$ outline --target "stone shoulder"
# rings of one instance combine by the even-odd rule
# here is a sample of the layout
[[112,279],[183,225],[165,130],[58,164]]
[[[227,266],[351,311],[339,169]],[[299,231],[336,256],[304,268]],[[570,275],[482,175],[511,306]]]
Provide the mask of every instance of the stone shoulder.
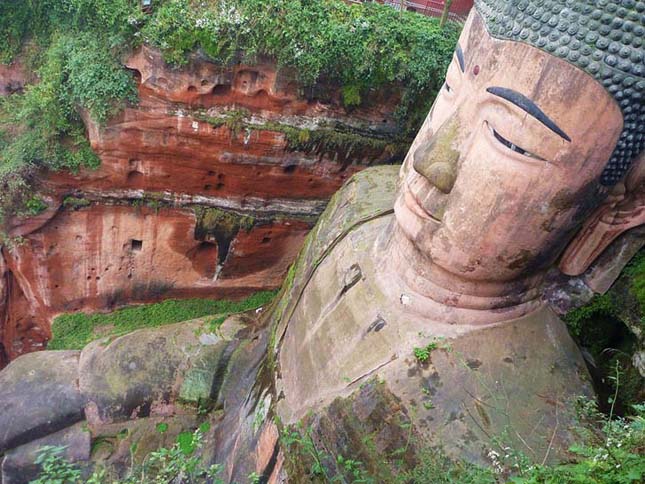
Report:
[[298,303],[301,295],[317,267],[341,240],[358,227],[376,218],[392,214],[398,185],[400,165],[389,165],[374,167],[361,171],[348,180],[332,198],[315,226],[308,235],[296,261],[291,267],[271,316],[271,324],[275,331],[275,343],[278,344],[282,337],[289,317]]

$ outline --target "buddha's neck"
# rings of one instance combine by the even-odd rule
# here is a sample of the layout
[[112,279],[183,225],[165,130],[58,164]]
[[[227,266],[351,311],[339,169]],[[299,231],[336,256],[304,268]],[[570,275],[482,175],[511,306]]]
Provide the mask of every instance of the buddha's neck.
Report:
[[438,317],[447,322],[458,324],[494,324],[523,316],[535,310],[541,305],[539,289],[542,275],[527,279],[503,283],[467,280],[440,267],[417,249],[402,232],[393,219],[392,230],[378,241],[376,249],[384,268],[380,277],[380,285],[387,287],[390,292],[397,290],[401,291],[400,301],[408,301],[411,310],[431,319]]

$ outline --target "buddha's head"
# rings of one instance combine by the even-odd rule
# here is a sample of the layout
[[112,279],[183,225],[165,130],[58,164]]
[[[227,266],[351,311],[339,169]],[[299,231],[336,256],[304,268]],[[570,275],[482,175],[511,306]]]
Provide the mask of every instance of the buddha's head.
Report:
[[[442,269],[466,280],[504,282],[532,275],[553,264],[583,224],[604,203],[614,203],[628,171],[643,150],[645,73],[643,48],[645,3],[632,0],[519,0],[478,0],[466,23],[441,90],[403,165],[401,189],[395,208],[398,225],[420,252]],[[642,196],[640,206],[623,217],[643,218]]]

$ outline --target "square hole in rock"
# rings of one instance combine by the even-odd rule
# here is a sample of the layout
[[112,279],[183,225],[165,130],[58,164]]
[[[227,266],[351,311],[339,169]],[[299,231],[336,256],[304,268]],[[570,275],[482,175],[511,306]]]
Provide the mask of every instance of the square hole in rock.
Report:
[[142,249],[143,243],[141,240],[133,239],[131,241],[131,250],[134,252],[140,252]]

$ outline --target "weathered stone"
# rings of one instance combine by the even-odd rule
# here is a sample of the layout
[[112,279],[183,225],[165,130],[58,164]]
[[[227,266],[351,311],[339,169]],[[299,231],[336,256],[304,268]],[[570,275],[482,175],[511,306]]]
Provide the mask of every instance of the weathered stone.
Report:
[[[267,345],[269,335],[267,329],[251,326],[244,332],[239,334],[234,351],[230,355],[221,383],[216,407],[224,410],[221,421],[214,425],[208,434],[209,444],[204,447],[204,458],[209,462],[224,464],[223,478],[228,482],[243,482],[252,471],[267,478],[275,471],[276,461],[272,457],[278,450],[276,440],[271,438],[270,427],[274,424],[268,416],[272,401],[272,396],[269,370],[265,361]],[[264,443],[263,451],[259,451],[258,446],[261,439]]]
[[24,243],[3,252],[9,274],[2,280],[9,280],[13,288],[0,303],[0,310],[6,301],[9,311],[0,332],[9,360],[28,351],[43,349],[49,335],[49,320],[61,312],[115,308],[125,303],[150,302],[161,298],[192,297],[238,298],[258,290],[269,290],[278,287],[311,225],[306,221],[290,219],[272,222],[258,218],[255,226],[240,229],[234,233],[226,256],[219,267],[220,248],[214,239],[207,238],[197,241],[195,213],[191,208],[178,209],[94,204],[78,210],[66,209],[61,211],[36,233],[25,236]]
[[[289,314],[294,309],[307,282],[321,261],[345,235],[356,227],[384,214],[391,213],[397,188],[396,177],[399,170],[399,166],[382,166],[369,169],[355,175],[334,195],[316,226],[308,236],[298,258],[293,267],[285,285],[278,305],[272,314],[272,324],[279,324],[276,330],[277,342],[282,337]],[[360,268],[353,268],[352,273],[358,272]]]
[[84,400],[79,390],[78,383],[79,351],[51,351],[25,355],[15,360],[0,373],[0,452],[16,447],[67,427],[82,419]]
[[91,429],[93,438],[91,461],[94,465],[107,469],[109,474],[124,477],[133,465],[141,464],[151,452],[163,448],[169,449],[174,446],[178,435],[183,432],[193,432],[204,418],[193,414],[173,415],[175,416],[143,418],[119,423],[92,425]]
[[193,403],[217,397],[215,382],[219,376],[217,369],[221,359],[227,356],[226,349],[239,326],[234,322],[224,324],[218,333],[208,338],[201,338],[202,333],[210,331],[203,322],[176,324],[158,328],[139,330],[111,341],[107,339],[98,340],[88,345],[81,353],[79,375],[80,390],[88,402],[86,410],[88,420],[93,424],[106,423],[155,415],[172,413],[179,397]]
[[59,456],[71,463],[86,463],[90,457],[91,435],[86,423],[82,422],[52,434],[16,448],[6,453],[2,462],[0,482],[4,484],[25,484],[38,477],[41,467],[35,463],[41,449],[45,446],[65,447]]
[[394,476],[413,467],[418,464],[420,445],[420,435],[411,419],[405,406],[385,385],[372,378],[357,388],[348,397],[339,397],[325,407],[304,417],[298,426],[290,426],[287,430],[291,432],[298,431],[301,435],[301,440],[284,449],[286,455],[285,466],[291,479],[297,482],[307,482],[311,480],[310,470],[313,463],[312,456],[302,444],[310,439],[320,455],[327,478],[342,480],[343,477],[351,479],[352,477],[337,459],[338,456],[360,462],[361,469],[378,482],[394,482]]
[[221,392],[225,377],[229,374],[231,359],[238,346],[235,336],[249,321],[242,315],[232,315],[213,333],[202,333],[199,338],[200,344],[208,347],[212,345],[212,349],[191,360],[191,366],[186,372],[179,391],[179,400],[189,402],[197,405],[201,404],[208,405],[222,400]]

